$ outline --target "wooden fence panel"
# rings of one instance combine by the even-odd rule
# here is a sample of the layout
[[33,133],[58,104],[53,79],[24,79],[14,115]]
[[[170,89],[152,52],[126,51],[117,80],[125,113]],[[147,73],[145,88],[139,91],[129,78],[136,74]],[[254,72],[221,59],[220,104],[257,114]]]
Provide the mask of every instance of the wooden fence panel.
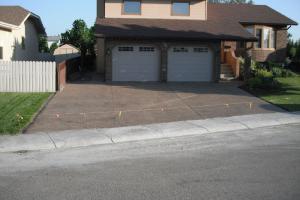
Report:
[[0,92],[56,92],[56,62],[42,62],[20,61],[0,61]]

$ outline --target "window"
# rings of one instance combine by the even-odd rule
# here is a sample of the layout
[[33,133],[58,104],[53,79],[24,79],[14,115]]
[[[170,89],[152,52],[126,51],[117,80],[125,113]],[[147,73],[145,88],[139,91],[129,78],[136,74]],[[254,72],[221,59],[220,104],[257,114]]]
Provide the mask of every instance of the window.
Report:
[[139,47],[139,51],[142,52],[154,52],[155,50],[155,48],[153,47]]
[[249,33],[254,34],[254,30],[253,27],[247,27],[246,29]]
[[263,32],[263,47],[266,48],[270,48],[270,29],[264,29]]
[[118,50],[121,51],[133,51],[133,47],[121,46],[123,47],[119,47]]
[[3,47],[0,47],[0,60],[3,60]]
[[272,28],[271,30],[270,37],[270,48],[275,48],[275,32]]
[[255,47],[258,48],[262,48],[262,33],[263,33],[262,29],[256,29],[256,36],[258,40],[259,41],[255,43]]
[[238,42],[237,43],[237,48],[241,49],[245,49],[246,47],[246,42],[242,41]]
[[194,52],[199,53],[207,53],[208,52],[208,48],[204,47],[196,47],[198,48],[194,48]]
[[141,1],[137,0],[124,0],[123,7],[123,14],[129,14],[140,15],[141,13]]
[[190,3],[188,2],[173,2],[172,5],[172,15],[188,16],[190,15]]
[[256,28],[256,36],[258,40],[258,42],[256,42],[255,48],[270,49],[274,49],[276,44],[275,43],[275,32],[273,28],[267,27],[264,27],[260,28]]
[[175,53],[180,52],[188,52],[188,49],[183,47],[175,47],[177,48],[173,48],[173,52],[177,52]]
[[24,51],[26,47],[25,44],[25,37],[22,37],[21,42],[21,46]]

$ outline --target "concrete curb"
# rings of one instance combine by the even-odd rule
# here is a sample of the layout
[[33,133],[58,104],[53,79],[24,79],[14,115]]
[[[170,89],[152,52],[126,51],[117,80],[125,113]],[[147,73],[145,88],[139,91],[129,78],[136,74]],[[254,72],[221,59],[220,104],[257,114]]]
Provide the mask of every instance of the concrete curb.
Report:
[[251,129],[264,127],[300,123],[300,112],[288,113],[285,112],[281,113],[275,113],[261,114],[238,116],[222,118],[216,118],[201,120],[184,121],[167,123],[116,128],[104,129],[97,129],[75,130],[47,133],[42,133],[14,136],[4,136],[0,137],[0,153],[10,152],[29,151],[63,149],[96,145],[111,144],[126,142],[176,137],[197,135],[220,132],[240,130]]

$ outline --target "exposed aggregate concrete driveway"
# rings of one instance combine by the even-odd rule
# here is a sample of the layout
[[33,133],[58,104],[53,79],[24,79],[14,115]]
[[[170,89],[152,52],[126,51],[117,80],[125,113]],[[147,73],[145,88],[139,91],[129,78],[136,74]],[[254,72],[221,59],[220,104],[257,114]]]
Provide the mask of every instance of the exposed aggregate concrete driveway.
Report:
[[260,113],[277,112],[282,110],[255,97],[238,88],[239,83],[235,82],[229,83],[130,83],[97,83],[75,84],[68,84],[64,91],[57,93],[54,97],[40,114],[32,125],[27,129],[27,133],[80,129],[107,128],[168,122],[176,121],[193,120],[208,118]]

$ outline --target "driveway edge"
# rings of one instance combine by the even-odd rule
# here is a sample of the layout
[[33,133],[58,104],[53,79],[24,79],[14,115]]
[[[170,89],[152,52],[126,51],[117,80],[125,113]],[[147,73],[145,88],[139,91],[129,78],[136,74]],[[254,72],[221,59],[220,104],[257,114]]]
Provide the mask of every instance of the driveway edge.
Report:
[[216,118],[201,120],[195,120],[166,123],[126,127],[103,129],[95,129],[73,130],[57,132],[17,135],[19,136],[0,136],[0,153],[27,151],[52,150],[57,149],[63,149],[79,147],[85,147],[95,145],[114,144],[118,143],[168,138],[187,136],[191,136],[221,132],[241,130],[283,125],[300,123],[300,112],[286,113],[288,112],[278,112],[276,113],[260,114],[237,116],[222,118]]

